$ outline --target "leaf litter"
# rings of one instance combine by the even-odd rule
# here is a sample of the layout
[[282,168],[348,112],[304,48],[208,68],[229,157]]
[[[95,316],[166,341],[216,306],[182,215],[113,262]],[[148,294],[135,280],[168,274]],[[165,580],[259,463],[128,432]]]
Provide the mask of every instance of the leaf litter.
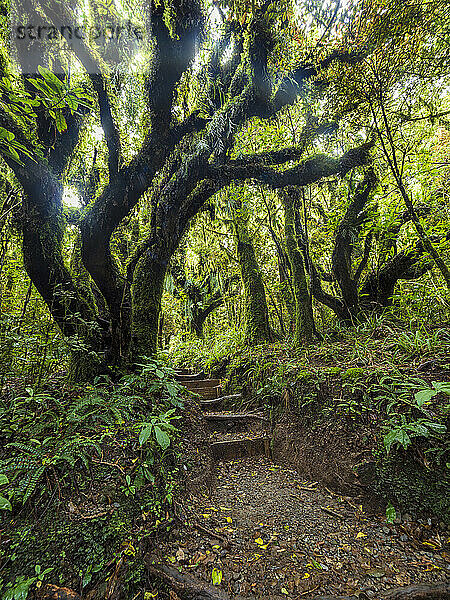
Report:
[[161,540],[157,553],[160,559],[172,562],[174,557],[178,568],[208,583],[212,582],[233,597],[238,596],[252,600],[273,600],[307,598],[322,594],[356,594],[366,592],[373,594],[381,590],[404,585],[445,581],[450,578],[450,534],[424,522],[415,522],[408,518],[406,522],[389,523],[385,514],[367,513],[357,500],[350,501],[315,482],[300,481],[298,472],[274,464],[264,456],[219,463],[217,485],[212,492],[192,496],[183,508],[179,528],[172,531],[167,540]]

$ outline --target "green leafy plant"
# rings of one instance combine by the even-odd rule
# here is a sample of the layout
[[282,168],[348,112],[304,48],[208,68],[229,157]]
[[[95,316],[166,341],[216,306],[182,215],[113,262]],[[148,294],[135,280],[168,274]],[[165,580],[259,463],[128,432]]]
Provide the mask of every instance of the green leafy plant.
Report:
[[27,578],[24,576],[18,576],[13,584],[7,584],[4,592],[2,596],[2,600],[26,600],[30,587],[36,583],[39,587],[46,575],[54,570],[54,567],[47,568],[42,570],[40,565],[35,565],[35,576]]
[[450,397],[450,383],[446,382],[440,382],[432,381],[432,387],[425,387],[417,391],[414,396],[417,403],[420,408],[425,404],[429,402],[433,398],[440,393],[442,393],[449,397]]
[[386,521],[389,523],[393,523],[397,517],[396,511],[393,505],[389,502],[386,509]]
[[400,421],[395,424],[392,422],[384,427],[387,431],[383,438],[383,444],[388,454],[393,446],[400,446],[404,449],[408,448],[413,437],[422,437],[429,438],[434,435],[446,433],[447,430],[445,424],[434,422],[424,419],[408,422],[405,415],[400,415]]
[[173,436],[177,431],[176,427],[171,422],[181,417],[174,415],[175,409],[169,409],[169,410],[154,417],[148,422],[144,423],[139,435],[139,442],[141,446],[147,442],[152,435],[157,443],[164,451],[168,448],[171,442],[171,435]]
[[[9,500],[3,496],[0,495],[0,510],[12,510],[12,508],[11,504]],[[8,477],[4,474],[0,474],[0,487],[7,485],[9,481]]]
[[143,357],[144,362],[136,365],[141,369],[139,374],[133,374],[124,376],[121,381],[126,384],[142,389],[146,389],[150,393],[157,393],[172,406],[179,407],[183,405],[181,394],[184,388],[176,382],[174,377],[175,373],[172,369],[164,365],[160,361],[147,357]]

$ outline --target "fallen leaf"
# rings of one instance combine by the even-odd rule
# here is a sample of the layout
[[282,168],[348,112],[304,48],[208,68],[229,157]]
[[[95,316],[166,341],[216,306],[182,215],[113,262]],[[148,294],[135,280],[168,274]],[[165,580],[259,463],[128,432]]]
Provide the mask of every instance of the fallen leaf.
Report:
[[212,581],[214,586],[220,585],[221,582],[223,577],[222,571],[216,568],[213,568],[212,573]]
[[366,570],[367,575],[372,576],[370,577],[380,578],[385,576],[386,575],[385,571],[384,571],[380,569],[374,568],[367,571]]

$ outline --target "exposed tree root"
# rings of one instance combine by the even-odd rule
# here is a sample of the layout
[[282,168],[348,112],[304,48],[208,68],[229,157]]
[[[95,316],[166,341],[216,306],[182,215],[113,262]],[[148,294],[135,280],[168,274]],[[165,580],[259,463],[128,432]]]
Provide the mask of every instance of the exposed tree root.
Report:
[[182,600],[230,600],[229,595],[217,587],[211,586],[184,573],[180,573],[175,569],[168,566],[159,564],[155,565],[151,564],[149,559],[146,559],[146,564],[150,575],[162,581],[170,586]]
[[81,596],[76,592],[71,589],[64,587],[60,587],[50,584],[46,584],[41,587],[37,592],[36,597],[40,600],[81,600]]

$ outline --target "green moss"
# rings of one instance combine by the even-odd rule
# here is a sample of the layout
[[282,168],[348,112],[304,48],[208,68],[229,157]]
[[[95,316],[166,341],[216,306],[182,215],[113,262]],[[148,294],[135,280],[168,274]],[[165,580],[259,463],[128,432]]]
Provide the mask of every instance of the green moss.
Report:
[[133,359],[144,356],[151,356],[156,355],[161,304],[166,267],[162,261],[153,258],[145,252],[136,266],[132,289],[132,347]]
[[316,374],[312,372],[305,370],[300,370],[296,375],[297,382],[298,381],[303,381],[310,380],[316,378]]
[[342,369],[339,367],[331,367],[323,370],[323,374],[326,375],[337,375],[342,373]]
[[303,257],[299,249],[296,237],[294,222],[295,218],[294,204],[298,201],[297,194],[298,192],[290,188],[290,191],[282,194],[285,220],[285,243],[287,254],[291,269],[292,279],[292,284],[295,307],[295,317],[294,346],[298,348],[302,346],[304,342],[308,342],[313,339],[314,329],[314,322],[310,295],[307,283],[306,275]]
[[247,226],[247,218],[245,208],[241,208],[234,211],[234,222],[237,254],[239,262],[244,291],[245,336],[245,342],[251,346],[271,340],[271,334],[269,324],[267,304],[263,279],[257,262],[254,247]]
[[364,368],[348,368],[341,376],[343,380],[357,379],[363,376],[364,372]]
[[375,466],[375,477],[370,486],[376,494],[391,502],[405,512],[434,514],[448,526],[450,526],[450,476],[442,470],[435,467],[431,470],[420,464],[412,457],[412,451],[400,451],[387,457],[381,456]]

